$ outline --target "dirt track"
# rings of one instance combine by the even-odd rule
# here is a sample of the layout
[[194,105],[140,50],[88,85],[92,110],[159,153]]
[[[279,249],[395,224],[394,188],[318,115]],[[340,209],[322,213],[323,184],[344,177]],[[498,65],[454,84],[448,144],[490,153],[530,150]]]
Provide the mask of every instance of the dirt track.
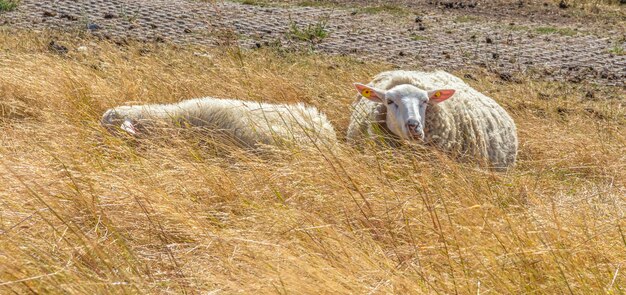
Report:
[[[247,48],[278,46],[286,48],[307,48],[326,53],[356,56],[365,61],[376,60],[390,62],[401,68],[434,68],[457,69],[469,66],[486,67],[501,74],[504,79],[514,79],[516,73],[525,72],[544,78],[579,82],[587,81],[606,85],[626,86],[626,64],[623,9],[609,18],[571,17],[553,4],[549,5],[518,1],[502,4],[498,13],[491,2],[479,1],[416,1],[409,5],[396,4],[409,13],[358,8],[358,4],[377,5],[377,1],[333,1],[337,5],[308,7],[285,4],[264,6],[225,2],[212,3],[180,0],[123,0],[49,1],[23,0],[16,11],[0,13],[0,24],[10,27],[42,29],[81,30],[121,42],[128,38],[148,41],[201,44],[210,46],[227,43],[236,43]],[[309,26],[322,26],[329,36],[298,41],[289,35],[296,27],[302,30]],[[412,14],[419,7],[418,16]]]

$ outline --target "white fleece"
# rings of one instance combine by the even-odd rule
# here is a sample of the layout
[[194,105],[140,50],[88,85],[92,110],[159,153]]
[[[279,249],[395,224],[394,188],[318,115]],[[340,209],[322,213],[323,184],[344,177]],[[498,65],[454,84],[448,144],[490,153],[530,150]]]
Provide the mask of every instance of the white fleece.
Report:
[[109,127],[119,127],[126,123],[144,129],[148,126],[163,124],[174,126],[183,126],[202,127],[221,132],[232,137],[244,146],[254,147],[260,143],[274,145],[293,143],[300,145],[310,145],[323,142],[333,144],[337,141],[334,129],[324,114],[319,112],[316,108],[302,104],[276,104],[230,99],[223,99],[206,97],[187,100],[171,104],[161,104],[126,106],[121,106],[107,110],[102,117],[102,124]]
[[[427,91],[439,89],[452,89],[457,90],[453,97],[441,103],[429,106],[426,111],[425,126],[425,143],[433,144],[445,151],[466,160],[481,162],[488,159],[488,164],[498,170],[504,170],[515,163],[518,147],[517,133],[515,123],[506,111],[492,99],[472,88],[459,78],[444,71],[429,72],[407,71],[389,71],[378,74],[368,86],[386,90],[400,84],[410,84]],[[379,103],[375,103],[360,96],[353,106],[354,108],[347,134],[348,142],[359,146],[367,138],[374,138],[392,144],[399,139],[390,132],[386,132],[386,107]],[[380,130],[384,133],[382,137]]]

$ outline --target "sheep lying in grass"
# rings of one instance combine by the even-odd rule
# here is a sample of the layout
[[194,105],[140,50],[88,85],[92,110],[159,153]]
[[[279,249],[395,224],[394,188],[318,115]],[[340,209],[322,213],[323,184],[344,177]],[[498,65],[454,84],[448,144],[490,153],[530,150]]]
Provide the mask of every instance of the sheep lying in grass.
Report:
[[363,144],[366,138],[378,139],[388,144],[395,145],[401,139],[432,144],[463,159],[486,163],[498,170],[503,170],[513,165],[516,159],[518,145],[515,123],[505,110],[492,99],[476,91],[457,77],[443,71],[429,72],[403,71],[390,71],[379,74],[367,85],[354,83],[361,97],[355,104],[347,135],[348,142],[358,145]]
[[134,135],[140,135],[146,132],[151,127],[162,125],[178,127],[188,126],[193,127],[201,127],[224,134],[245,147],[255,147],[259,144],[274,145],[292,144],[309,146],[325,144],[334,144],[336,140],[336,135],[333,127],[324,115],[315,108],[301,104],[275,104],[229,99],[221,99],[208,97],[188,100],[172,104],[162,104],[127,106],[121,106],[107,110],[102,117],[102,124],[111,130],[118,127],[127,132]]

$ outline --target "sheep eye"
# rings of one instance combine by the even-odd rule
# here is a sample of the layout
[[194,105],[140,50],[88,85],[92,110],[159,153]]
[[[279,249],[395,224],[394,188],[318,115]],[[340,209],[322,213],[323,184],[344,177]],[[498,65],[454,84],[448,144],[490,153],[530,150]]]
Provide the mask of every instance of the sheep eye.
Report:
[[395,105],[395,102],[391,100],[387,100],[387,104],[389,105],[393,105],[391,104]]

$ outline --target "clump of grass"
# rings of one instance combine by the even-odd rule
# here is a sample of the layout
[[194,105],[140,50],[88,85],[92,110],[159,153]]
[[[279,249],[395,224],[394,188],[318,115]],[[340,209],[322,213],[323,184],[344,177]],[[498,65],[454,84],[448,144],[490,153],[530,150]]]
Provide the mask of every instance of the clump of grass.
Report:
[[479,19],[478,17],[469,15],[464,15],[456,17],[454,21],[457,23],[465,23],[478,21]]
[[327,29],[327,25],[325,21],[319,21],[313,24],[309,24],[303,27],[299,26],[294,22],[291,22],[287,34],[290,38],[308,42],[315,43],[319,42],[329,36],[329,33]]
[[531,27],[519,25],[510,25],[505,28],[512,31],[523,31],[534,32],[538,34],[546,35],[553,34],[557,34],[565,36],[573,36],[579,33],[573,29],[567,28],[562,28],[545,26],[541,27]]
[[419,35],[413,35],[412,34],[411,39],[417,41],[429,40],[429,38],[425,36]]
[[370,14],[387,13],[397,15],[406,15],[410,14],[410,11],[405,8],[401,6],[388,4],[382,4],[384,5],[373,6],[369,6],[362,8],[359,9],[359,13]]
[[555,4],[559,4],[562,2],[566,4],[567,5],[575,6],[590,5],[603,5],[616,6],[623,5],[625,1],[621,0],[578,0],[574,1],[554,0]]
[[508,30],[515,31],[528,31],[529,29],[530,28],[526,26],[514,25],[510,25],[506,27]]
[[533,29],[534,32],[541,34],[557,34],[565,36],[573,36],[577,34],[577,31],[574,30],[569,28],[546,27],[538,27]]
[[321,1],[313,0],[311,1],[305,1],[297,2],[297,6],[312,7],[330,7],[344,9],[353,9],[355,13],[370,14],[388,13],[395,15],[406,15],[410,14],[410,10],[398,5],[389,4],[385,4],[372,6],[365,6],[365,7],[354,5],[338,3],[326,1]]
[[235,1],[245,5],[248,5],[264,7],[269,6],[269,3],[265,1],[259,0],[237,0]]
[[617,55],[622,55],[626,54],[626,53],[623,46],[619,45],[615,45],[609,49],[609,53],[611,53]]
[[330,5],[331,4],[326,2],[320,1],[302,1],[297,3],[298,6],[307,7],[325,7]]
[[0,12],[9,11],[16,9],[19,3],[19,0],[0,0]]

